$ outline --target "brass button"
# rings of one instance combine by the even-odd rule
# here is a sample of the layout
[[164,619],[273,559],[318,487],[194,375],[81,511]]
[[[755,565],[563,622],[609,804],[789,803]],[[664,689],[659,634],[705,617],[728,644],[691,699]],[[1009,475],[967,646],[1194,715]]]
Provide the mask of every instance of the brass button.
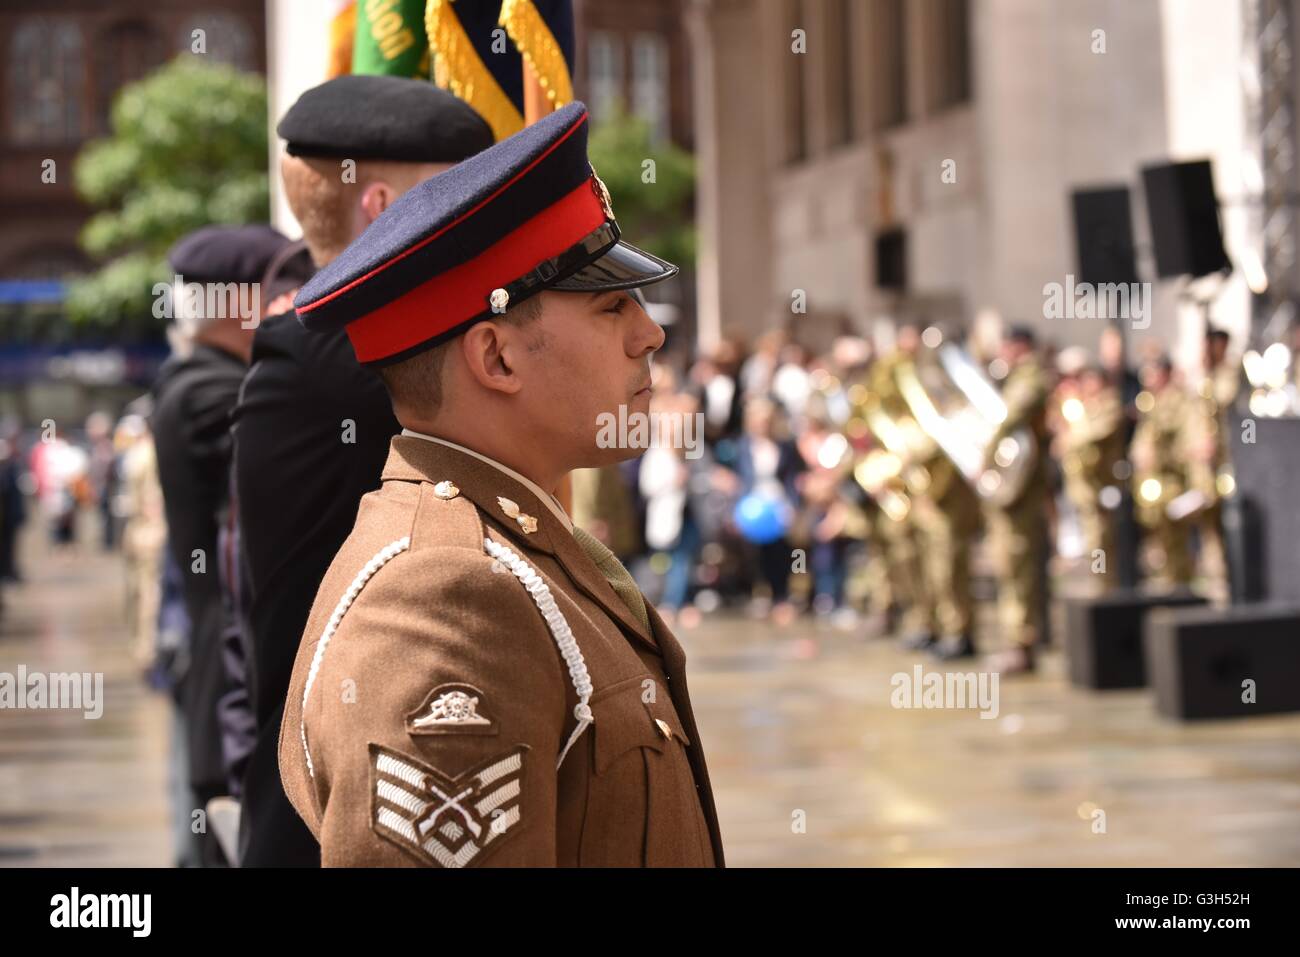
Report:
[[655,722],[660,732],[666,739],[671,740],[672,736],[672,732],[670,727],[664,719],[656,718]]

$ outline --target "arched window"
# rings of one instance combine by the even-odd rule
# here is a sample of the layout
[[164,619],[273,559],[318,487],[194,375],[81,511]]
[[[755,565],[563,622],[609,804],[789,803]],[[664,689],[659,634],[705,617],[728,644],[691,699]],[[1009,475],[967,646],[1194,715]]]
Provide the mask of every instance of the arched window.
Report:
[[79,25],[69,20],[46,18],[31,18],[22,22],[12,36],[8,53],[8,89],[11,138],[15,143],[29,145],[74,142],[82,138],[82,94],[85,83],[82,35]]
[[213,61],[224,63],[245,71],[256,70],[255,43],[253,33],[242,18],[233,14],[217,12],[200,12],[185,19],[177,35],[177,50],[182,53],[194,53],[195,37],[194,30],[203,29],[204,56]]

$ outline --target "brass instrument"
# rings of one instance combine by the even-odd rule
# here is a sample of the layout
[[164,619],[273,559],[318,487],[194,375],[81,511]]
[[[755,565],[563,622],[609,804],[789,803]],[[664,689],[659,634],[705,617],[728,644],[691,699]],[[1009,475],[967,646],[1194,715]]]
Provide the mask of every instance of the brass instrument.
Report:
[[1016,500],[1028,480],[1037,452],[1037,444],[1029,429],[1020,429],[990,448],[995,431],[1007,417],[1007,407],[999,393],[968,353],[954,343],[945,343],[918,358],[917,364],[900,367],[898,374],[900,388],[920,428],[928,434],[980,497],[1002,507]]
[[923,493],[929,485],[929,475],[924,467],[913,463],[913,448],[917,441],[915,424],[900,422],[885,412],[877,396],[870,394],[863,405],[862,414],[868,427],[883,447],[871,449],[856,466],[853,473],[856,481],[877,503],[891,521],[902,522],[911,510],[911,495]]

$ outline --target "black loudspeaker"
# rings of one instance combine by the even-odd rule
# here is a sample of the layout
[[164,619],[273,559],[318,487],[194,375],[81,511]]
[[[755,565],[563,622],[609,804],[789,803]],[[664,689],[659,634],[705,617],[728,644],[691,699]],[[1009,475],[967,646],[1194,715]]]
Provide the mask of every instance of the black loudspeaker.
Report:
[[906,252],[906,233],[901,227],[878,233],[875,240],[875,270],[876,284],[877,288],[899,291],[905,290],[907,285]]
[[1099,597],[1065,599],[1065,646],[1069,679],[1074,686],[1095,689],[1137,688],[1146,686],[1147,673],[1142,644],[1145,615],[1154,609],[1173,606],[1204,605],[1207,600],[1188,591],[1154,594],[1120,591]]
[[1184,275],[1203,276],[1228,267],[1229,262],[1224,248],[1210,160],[1144,167],[1142,171],[1148,213],[1158,275],[1162,278]]
[[1266,597],[1265,568],[1263,553],[1263,527],[1258,504],[1248,494],[1235,494],[1222,501],[1221,521],[1228,571],[1228,580],[1231,601],[1235,606],[1262,601]]
[[1225,540],[1230,561],[1234,595],[1241,589],[1247,596],[1279,602],[1300,604],[1300,492],[1296,483],[1300,472],[1300,418],[1242,418],[1239,414],[1229,414],[1230,453],[1235,475],[1236,496],[1245,499],[1244,508],[1258,513],[1254,521],[1255,540],[1250,540],[1251,517],[1246,515],[1245,541],[1234,541],[1230,514],[1225,514]]
[[1300,606],[1264,605],[1241,608],[1161,609],[1149,615],[1145,640],[1147,662],[1159,714],[1176,719],[1225,718],[1300,710]]
[[1129,193],[1126,187],[1073,191],[1072,202],[1078,269],[1077,281],[1095,284],[1137,282]]

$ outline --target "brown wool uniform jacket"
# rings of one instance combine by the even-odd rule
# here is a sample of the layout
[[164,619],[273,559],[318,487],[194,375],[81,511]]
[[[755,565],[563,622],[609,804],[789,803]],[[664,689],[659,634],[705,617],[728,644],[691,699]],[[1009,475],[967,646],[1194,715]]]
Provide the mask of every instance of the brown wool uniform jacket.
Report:
[[288,798],[320,842],[324,866],[723,866],[723,853],[709,777],[686,686],[684,651],[647,601],[652,634],[646,632],[557,516],[521,482],[469,454],[416,437],[396,437],[378,490],[362,498],[355,527],[322,582],[296,658],[278,746],[281,775]]

